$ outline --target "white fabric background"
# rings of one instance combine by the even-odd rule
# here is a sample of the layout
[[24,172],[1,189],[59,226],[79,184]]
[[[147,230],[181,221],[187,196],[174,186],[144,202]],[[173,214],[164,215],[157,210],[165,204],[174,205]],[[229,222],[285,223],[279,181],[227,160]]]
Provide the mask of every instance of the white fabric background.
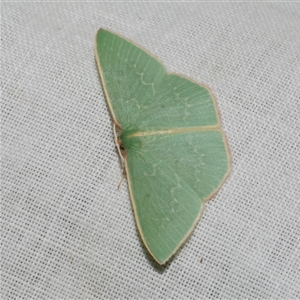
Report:
[[[300,102],[300,3],[85,3],[51,3],[3,3],[1,15],[2,40],[1,44],[2,137],[2,299],[20,298],[29,299],[114,299],[118,298],[137,299],[256,298],[291,299],[300,298]],[[169,71],[179,72],[211,87],[216,96],[232,153],[233,167],[231,175],[217,195],[208,203],[203,216],[189,240],[165,267],[158,266],[149,255],[142,244],[135,226],[126,182],[117,190],[122,171],[114,144],[110,118],[99,80],[93,53],[94,37],[99,27],[110,29],[133,40],[160,58]]]

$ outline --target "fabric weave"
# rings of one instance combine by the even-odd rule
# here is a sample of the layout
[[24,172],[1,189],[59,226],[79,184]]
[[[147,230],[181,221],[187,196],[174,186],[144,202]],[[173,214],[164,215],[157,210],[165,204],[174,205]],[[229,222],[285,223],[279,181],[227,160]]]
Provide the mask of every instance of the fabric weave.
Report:
[[[1,19],[2,158],[2,268],[1,299],[170,299],[235,298],[300,299],[300,54],[300,3],[227,3],[165,2],[74,3],[58,2],[45,3],[2,3]],[[210,87],[216,97],[233,158],[231,175],[217,195],[207,204],[203,216],[189,239],[175,256],[163,267],[157,265],[142,244],[135,225],[126,182],[117,190],[122,171],[114,143],[111,122],[98,75],[93,52],[95,34],[101,26],[125,36],[157,56],[169,71],[180,73]]]

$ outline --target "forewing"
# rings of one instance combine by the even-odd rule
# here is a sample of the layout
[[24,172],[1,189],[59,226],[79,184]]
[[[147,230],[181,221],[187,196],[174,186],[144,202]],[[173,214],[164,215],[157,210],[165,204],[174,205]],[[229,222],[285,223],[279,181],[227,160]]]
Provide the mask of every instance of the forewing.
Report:
[[96,57],[107,100],[114,120],[120,124],[122,128],[133,128],[136,132],[141,131],[168,130],[169,129],[219,125],[219,120],[216,111],[216,104],[214,98],[209,90],[205,87],[179,75],[173,74],[167,74],[162,64],[155,58],[147,52],[125,39],[115,34],[105,30],[101,29],[97,32],[96,41]]
[[190,132],[171,134],[166,134],[138,137],[131,137],[131,147],[127,151],[127,159],[126,164],[129,187],[138,228],[145,244],[149,251],[158,262],[162,264],[174,253],[191,232],[200,216],[205,200],[209,199],[218,189],[226,177],[229,171],[229,155],[223,134],[218,130]]

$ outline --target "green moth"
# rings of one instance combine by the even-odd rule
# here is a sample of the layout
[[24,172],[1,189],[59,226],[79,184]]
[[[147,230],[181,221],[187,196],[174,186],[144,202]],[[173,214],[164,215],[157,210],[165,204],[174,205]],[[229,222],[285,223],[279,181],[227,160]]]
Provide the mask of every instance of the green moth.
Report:
[[201,215],[206,201],[216,194],[230,172],[230,155],[226,138],[220,127],[220,120],[215,99],[209,88],[199,84],[181,75],[166,72],[165,68],[155,57],[130,41],[107,30],[101,29],[97,32],[95,44],[95,55],[102,84],[114,126],[118,131],[117,141],[118,150],[125,167],[129,190],[137,226],[142,239],[149,252],[159,264],[164,264],[178,249],[192,232]]

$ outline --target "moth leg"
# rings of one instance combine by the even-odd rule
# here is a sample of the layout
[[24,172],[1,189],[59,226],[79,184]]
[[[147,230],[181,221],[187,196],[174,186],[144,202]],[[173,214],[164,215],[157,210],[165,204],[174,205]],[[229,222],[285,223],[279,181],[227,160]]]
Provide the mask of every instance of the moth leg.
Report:
[[113,129],[115,141],[116,146],[120,157],[122,162],[122,165],[124,165],[124,161],[125,161],[124,157],[122,153],[122,150],[124,150],[122,145],[121,144],[119,136],[119,133],[117,133],[116,124],[113,124]]
[[116,147],[118,151],[122,166],[123,171],[122,172],[122,176],[118,185],[118,190],[120,189],[121,185],[126,174],[125,164],[125,160],[126,154],[125,150],[121,143],[119,136],[119,133],[120,129],[118,125],[114,123],[113,125],[113,129],[115,140]]
[[123,169],[122,176],[118,185],[118,188],[117,189],[119,190],[123,181],[126,174],[126,172],[125,165],[123,165]]

